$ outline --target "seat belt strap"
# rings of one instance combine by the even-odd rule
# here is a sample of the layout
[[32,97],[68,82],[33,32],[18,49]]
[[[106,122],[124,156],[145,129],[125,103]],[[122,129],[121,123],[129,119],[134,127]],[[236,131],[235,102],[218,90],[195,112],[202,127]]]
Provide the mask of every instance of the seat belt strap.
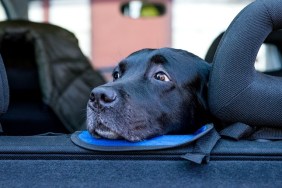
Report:
[[220,131],[220,135],[223,137],[231,138],[237,140],[237,141],[243,138],[245,138],[249,136],[254,132],[254,128],[246,124],[238,122],[239,123],[234,123],[232,124]]

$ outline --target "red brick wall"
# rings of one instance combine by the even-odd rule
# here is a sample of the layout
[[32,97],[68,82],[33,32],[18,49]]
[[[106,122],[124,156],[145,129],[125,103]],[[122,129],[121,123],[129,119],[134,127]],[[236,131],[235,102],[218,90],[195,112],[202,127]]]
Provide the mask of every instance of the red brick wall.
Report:
[[112,67],[120,60],[136,50],[144,48],[157,48],[171,45],[171,0],[150,0],[156,2],[161,2],[166,4],[166,14],[160,17],[137,19],[133,19],[122,15],[120,9],[122,2],[129,2],[122,0],[91,0],[92,28],[92,63],[94,67],[100,69]]

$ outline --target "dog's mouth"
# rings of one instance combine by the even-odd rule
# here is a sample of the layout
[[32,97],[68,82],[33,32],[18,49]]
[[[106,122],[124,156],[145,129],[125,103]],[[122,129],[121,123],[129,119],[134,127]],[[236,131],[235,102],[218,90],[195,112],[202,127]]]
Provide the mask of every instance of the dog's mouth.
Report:
[[[147,130],[150,126],[146,126],[148,122],[140,117],[142,116],[139,110],[138,116],[134,121],[131,119],[125,118],[121,120],[121,115],[112,116],[112,109],[108,111],[104,110],[99,111],[99,109],[95,109],[90,105],[88,105],[87,110],[87,127],[88,131],[93,137],[98,138],[103,138],[115,140],[126,140],[132,142],[137,142],[143,140],[147,138],[147,136],[152,136],[155,130]],[[132,113],[132,110],[129,111]],[[131,117],[135,115],[131,115]]]
[[113,139],[121,139],[122,137],[114,131],[104,125],[100,123],[95,127],[93,135],[94,136],[99,138],[104,137],[102,138]]

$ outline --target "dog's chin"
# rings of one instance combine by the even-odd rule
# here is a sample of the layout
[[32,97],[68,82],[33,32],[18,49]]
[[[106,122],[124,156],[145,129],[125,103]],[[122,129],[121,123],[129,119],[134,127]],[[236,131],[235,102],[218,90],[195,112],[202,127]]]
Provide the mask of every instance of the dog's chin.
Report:
[[104,124],[99,124],[94,130],[93,136],[100,138],[101,137],[109,139],[122,139],[122,137],[118,134],[109,128],[103,125]]
[[94,136],[96,138],[102,138],[115,140],[119,139],[126,140],[132,142],[136,142],[141,141],[145,139],[145,137],[135,136],[137,135],[123,134],[122,133],[120,134],[118,133],[104,125],[100,123],[99,124],[95,126],[96,127],[90,130],[89,128],[88,130],[92,136]]
[[88,115],[87,122],[87,129],[88,131],[93,137],[98,138],[102,138],[115,140],[119,139],[126,140],[130,142],[137,142],[142,141],[150,137],[155,136],[154,131],[147,130],[148,127],[144,125],[144,126],[140,125],[138,122],[136,126],[132,125],[130,126],[126,121],[122,127],[120,124],[121,121],[109,119],[105,119],[97,114],[93,117],[93,113],[90,115]]

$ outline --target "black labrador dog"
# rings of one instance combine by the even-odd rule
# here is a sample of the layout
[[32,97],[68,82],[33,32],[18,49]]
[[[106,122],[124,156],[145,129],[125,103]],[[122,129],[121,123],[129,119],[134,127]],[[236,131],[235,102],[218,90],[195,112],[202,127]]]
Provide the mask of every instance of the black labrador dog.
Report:
[[162,48],[160,49],[144,49],[133,53],[119,63],[113,72],[113,81],[104,85],[94,88],[91,93],[87,108],[87,130],[94,136],[104,137],[110,139],[117,139],[122,138],[131,141],[138,141],[155,136],[169,133],[172,134],[183,134],[192,133],[206,123],[210,122],[212,118],[207,107],[207,87],[211,66],[200,58],[188,52],[182,50],[169,48]]

